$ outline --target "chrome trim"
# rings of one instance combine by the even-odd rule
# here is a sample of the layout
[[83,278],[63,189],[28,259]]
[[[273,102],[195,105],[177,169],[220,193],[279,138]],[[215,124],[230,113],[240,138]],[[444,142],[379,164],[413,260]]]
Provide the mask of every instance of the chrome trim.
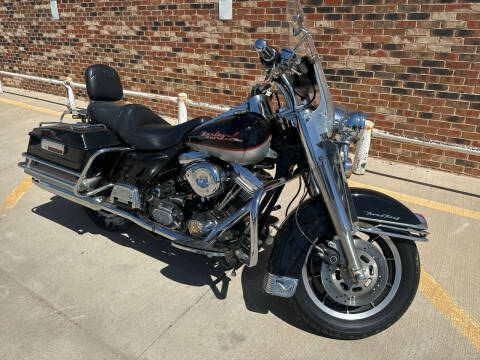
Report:
[[393,232],[383,231],[374,226],[367,228],[359,226],[358,229],[359,232],[371,233],[379,235],[383,235],[388,236],[392,238],[400,238],[415,241],[421,241],[425,242],[429,240],[426,237],[422,236],[418,236],[402,234],[397,233]]
[[395,226],[408,227],[413,229],[424,230],[428,229],[428,225],[426,221],[422,218],[421,221],[424,222],[424,225],[416,225],[404,223],[400,223],[391,221],[383,220],[374,218],[364,217],[360,217],[359,215],[358,219],[364,221],[369,222],[373,222]]
[[[97,127],[107,129],[106,125],[102,124],[98,124],[80,123],[65,123],[62,121],[54,122],[56,121],[51,121],[47,122],[40,122],[39,127],[41,127],[47,125],[60,125],[71,128],[72,129],[77,129],[86,128]],[[71,113],[71,112],[67,110],[62,114],[61,119],[63,119],[64,115],[67,114]]]
[[221,211],[235,198],[236,198],[243,189],[239,186],[235,184],[231,189],[230,191],[224,198],[217,206],[217,210]]
[[104,200],[100,197],[80,198],[74,195],[73,192],[63,188],[55,185],[43,180],[34,178],[32,179],[33,183],[42,189],[48,192],[89,208],[95,210],[101,210],[101,206],[100,203]]
[[107,184],[98,188],[92,190],[86,193],[86,196],[89,197],[97,194],[114,186],[116,184],[110,183],[108,184]]
[[99,156],[105,153],[110,152],[124,152],[131,151],[134,149],[127,147],[118,147],[114,148],[105,148],[98,150],[91,155],[87,163],[81,173],[78,180],[73,189],[74,196],[75,195],[80,197],[85,195],[80,194],[80,189],[83,181],[86,177],[86,175],[90,168],[94,160]]
[[298,283],[298,279],[282,276],[275,275],[268,272],[265,276],[263,286],[264,291],[270,295],[288,298],[292,297],[295,293]]
[[116,202],[116,201],[128,206],[130,203],[132,209],[141,209],[141,205],[139,192],[137,187],[129,184],[115,184],[112,190],[109,198],[112,203]]
[[55,169],[69,174],[78,177],[80,177],[80,173],[50,162],[41,159],[26,153],[22,153],[22,157],[24,157],[28,160],[31,160],[47,166],[51,167]]
[[427,231],[424,231],[415,229],[400,227],[389,225],[384,224],[380,224],[375,226],[375,227],[380,229],[380,228],[384,229],[389,230],[406,231],[410,233],[418,233],[420,237],[421,236],[425,236],[429,234]]
[[251,195],[259,188],[263,186],[263,184],[254,174],[244,167],[235,163],[230,163],[234,170],[235,175],[236,175],[233,179],[241,188]]
[[188,247],[178,243],[172,241],[171,245],[176,248],[186,251],[202,255],[217,257],[223,257],[226,255],[223,253],[217,252],[199,249]]
[[233,215],[228,217],[219,223],[202,242],[213,243],[215,239],[219,236],[224,232],[233,226],[250,211],[251,204],[250,202],[245,205]]
[[423,217],[424,216],[418,213],[415,213],[415,215],[420,222],[421,223],[420,227],[421,225],[424,229],[428,229],[428,225],[427,220]]
[[299,109],[297,109],[299,105],[297,101],[297,96],[296,98],[294,90],[288,79],[284,73],[283,72],[280,76],[283,81],[283,85],[284,85],[287,87],[289,95],[290,94],[291,94],[292,106],[293,104],[292,109],[297,110]]
[[183,153],[179,155],[178,160],[181,165],[184,165],[194,161],[198,161],[205,160],[210,157],[210,155],[197,151],[193,151],[189,152]]
[[31,168],[26,162],[21,162],[17,165],[24,170],[25,174],[32,176],[32,177],[43,181],[50,182],[54,183],[56,186],[72,190],[75,184],[74,182],[70,182],[66,180],[59,178],[47,173],[40,170]]

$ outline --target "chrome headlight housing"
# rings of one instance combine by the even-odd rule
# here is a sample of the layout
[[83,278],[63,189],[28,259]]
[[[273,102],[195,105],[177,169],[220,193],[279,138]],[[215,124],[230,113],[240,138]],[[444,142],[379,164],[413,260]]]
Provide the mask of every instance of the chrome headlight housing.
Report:
[[339,107],[335,107],[334,117],[335,125],[335,141],[342,143],[356,142],[359,140],[361,132],[365,127],[365,122],[368,116],[364,113],[360,111],[348,112],[348,108],[337,106]]

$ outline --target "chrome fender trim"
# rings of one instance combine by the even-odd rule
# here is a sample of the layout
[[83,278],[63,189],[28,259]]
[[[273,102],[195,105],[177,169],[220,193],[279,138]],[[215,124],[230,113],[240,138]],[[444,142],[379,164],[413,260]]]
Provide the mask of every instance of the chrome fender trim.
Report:
[[[361,232],[388,236],[392,238],[400,238],[415,241],[421,241],[425,242],[428,241],[427,236],[429,234],[427,231],[418,229],[418,226],[411,225],[405,224],[396,224],[397,226],[383,224],[379,223],[368,227],[360,226],[356,229]],[[359,218],[360,220],[368,222],[375,222],[375,219],[363,218]]]

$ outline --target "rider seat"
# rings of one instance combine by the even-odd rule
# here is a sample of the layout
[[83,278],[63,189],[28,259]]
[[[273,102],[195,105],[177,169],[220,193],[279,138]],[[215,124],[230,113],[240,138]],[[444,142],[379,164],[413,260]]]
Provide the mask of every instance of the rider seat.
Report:
[[118,73],[111,67],[101,64],[97,64],[88,67],[85,73],[85,80],[88,95],[91,101],[86,110],[92,123],[100,123],[105,125],[113,131],[124,142],[137,150],[150,151],[160,151],[180,143],[186,134],[202,123],[211,118],[206,116],[196,118],[179,125],[173,126],[156,114],[151,109],[139,104],[120,104],[115,102],[123,98],[123,90]]

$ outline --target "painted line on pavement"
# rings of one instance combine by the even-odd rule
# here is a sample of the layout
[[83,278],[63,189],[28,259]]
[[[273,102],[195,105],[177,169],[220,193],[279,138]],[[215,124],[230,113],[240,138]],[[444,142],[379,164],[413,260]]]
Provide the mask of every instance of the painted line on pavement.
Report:
[[480,220],[480,212],[470,210],[446,204],[401,193],[384,189],[374,186],[364,184],[353,181],[348,181],[349,185],[353,187],[359,187],[368,189],[378,191],[397,199],[398,200],[407,202],[426,207],[444,212],[477,220]]
[[12,191],[9,195],[6,196],[0,205],[0,214],[2,214],[6,211],[14,207],[15,205],[32,185],[32,179],[30,176],[26,176]]
[[[17,106],[31,110],[52,115],[62,116],[62,112],[57,111],[41,107],[31,105],[20,102],[14,100],[2,98],[0,98],[0,102],[1,102]],[[71,114],[67,114],[64,118],[71,118]]]
[[[478,321],[466,311],[454,302],[452,296],[427,272],[422,267],[419,288],[419,290],[445,318],[449,320],[454,327],[472,343],[477,350],[480,350],[480,322]],[[360,187],[378,191],[400,200],[456,215],[470,218],[480,220],[480,212],[473,211],[441,203],[404,194],[365,184],[349,181],[349,185],[355,187]]]
[[454,302],[452,296],[429,274],[422,268],[420,279],[419,290],[445,318],[449,320],[453,326],[455,328],[471,342],[477,350],[480,350],[480,322],[478,321],[466,311]]

